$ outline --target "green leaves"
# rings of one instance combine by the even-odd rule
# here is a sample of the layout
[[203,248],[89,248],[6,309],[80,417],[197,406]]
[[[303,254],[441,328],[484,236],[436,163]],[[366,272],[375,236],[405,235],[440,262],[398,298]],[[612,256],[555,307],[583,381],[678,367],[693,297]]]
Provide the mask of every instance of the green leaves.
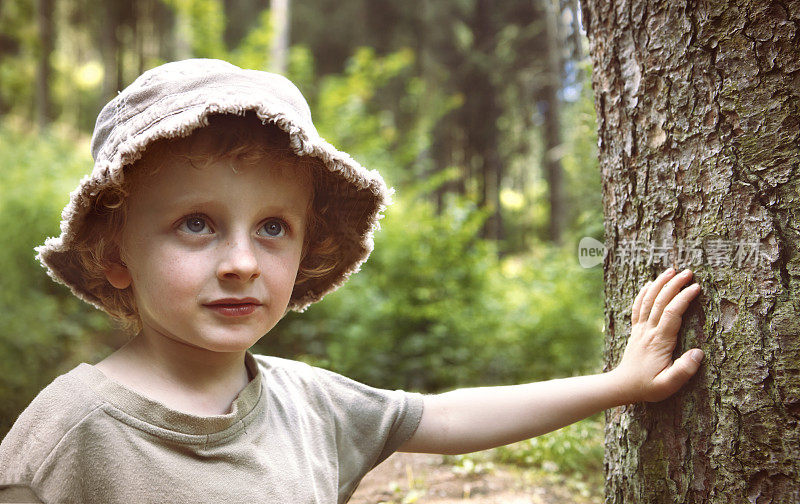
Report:
[[177,19],[176,23],[180,38],[188,39],[192,56],[202,58],[224,58],[226,52],[223,37],[225,25],[225,18],[221,1],[217,0],[164,0],[164,3],[173,8]]
[[[406,50],[379,58],[371,49],[360,50],[352,57],[344,74],[324,76],[315,87],[302,89],[310,98],[316,124],[321,135],[368,167],[378,169],[398,190],[375,238],[375,249],[367,263],[345,286],[302,314],[290,314],[256,346],[257,350],[319,364],[375,386],[433,391],[461,386],[520,382],[599,370],[602,335],[602,271],[581,269],[574,252],[533,241],[531,254],[498,258],[497,244],[477,238],[489,210],[480,210],[467,199],[450,198],[438,214],[431,195],[442,185],[460,176],[460,167],[443,168],[432,177],[414,162],[426,148],[439,116],[459,103],[456,97],[431,100],[408,71],[413,60]],[[424,110],[410,128],[399,128],[392,107],[381,108],[382,89],[405,87],[410,107]]]
[[498,259],[493,243],[475,238],[485,215],[464,203],[451,207],[439,216],[425,199],[400,197],[388,212],[376,237],[375,249],[366,265],[346,285],[301,315],[289,315],[259,346],[263,351],[281,353],[294,342],[317,341],[313,351],[303,350],[307,359],[368,383],[381,387],[439,391],[458,386],[529,381],[598,370],[602,335],[602,271],[582,269],[573,254],[541,244],[533,256]]
[[532,439],[497,448],[492,451],[494,460],[505,463],[511,463],[524,467],[540,468],[547,471],[567,474],[580,475],[585,478],[595,480],[602,474],[603,452],[603,424],[595,418],[582,420],[558,430]]
[[87,150],[81,153],[75,145],[87,146],[88,138],[75,139],[71,134],[52,129],[37,135],[31,134],[28,126],[5,120],[0,125],[0,208],[0,227],[3,231],[0,253],[0,368],[4,370],[0,379],[0,437],[5,433],[18,414],[47,383],[98,349],[90,344],[96,336],[108,330],[110,324],[103,314],[71,295],[67,288],[53,283],[35,259],[34,247],[41,244],[46,237],[59,234],[60,212],[81,177],[93,166]]

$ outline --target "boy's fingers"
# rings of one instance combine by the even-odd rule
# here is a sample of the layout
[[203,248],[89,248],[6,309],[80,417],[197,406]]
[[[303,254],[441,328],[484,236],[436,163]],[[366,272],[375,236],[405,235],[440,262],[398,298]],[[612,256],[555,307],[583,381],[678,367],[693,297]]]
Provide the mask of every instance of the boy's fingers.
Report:
[[700,286],[696,283],[682,290],[669,302],[661,315],[660,319],[657,324],[657,333],[659,334],[676,336],[682,322],[682,316],[685,312],[692,301],[696,297],[700,291]]
[[682,286],[692,278],[692,272],[689,270],[685,270],[668,281],[657,295],[647,320],[649,327],[656,327],[665,308],[679,292]]
[[639,321],[644,321],[648,320],[649,314],[652,308],[655,299],[657,295],[661,290],[663,286],[675,273],[673,268],[669,268],[655,279],[647,290],[643,299],[642,302],[638,318]]
[[639,312],[641,308],[641,304],[645,294],[647,290],[651,284],[651,282],[647,282],[642,288],[637,295],[633,303],[631,316],[632,324],[634,325],[638,322],[639,318]]
[[661,400],[673,394],[689,380],[698,370],[704,355],[703,351],[699,349],[691,349],[675,360],[671,366],[657,375],[653,381],[653,385],[656,392],[652,400],[657,401]]

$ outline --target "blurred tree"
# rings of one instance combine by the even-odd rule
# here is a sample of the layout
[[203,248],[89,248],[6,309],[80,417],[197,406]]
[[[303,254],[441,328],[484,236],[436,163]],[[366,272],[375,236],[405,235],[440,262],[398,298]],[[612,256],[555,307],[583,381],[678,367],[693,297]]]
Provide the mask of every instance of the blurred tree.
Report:
[[[581,211],[569,206],[574,199],[560,189],[558,161],[563,127],[557,117],[565,85],[564,66],[576,57],[565,49],[580,38],[574,26],[574,0],[544,0],[492,3],[480,0],[453,2],[382,2],[321,0],[313,3],[296,3],[291,10],[291,43],[311,51],[317,76],[339,73],[359,46],[373,47],[379,56],[410,46],[416,55],[413,74],[421,79],[422,87],[436,90],[411,109],[400,87],[390,87],[374,98],[372,109],[389,111],[398,129],[412,128],[432,109],[438,109],[437,96],[453,97],[458,103],[432,130],[430,145],[403,165],[408,181],[442,172],[450,174],[430,195],[441,212],[452,194],[469,197],[491,211],[481,235],[503,240],[502,251],[517,252],[511,245],[525,243],[527,235],[557,239],[562,228],[573,223]],[[52,107],[48,115],[75,122],[82,128],[91,128],[97,109],[145,69],[166,61],[194,57],[220,57],[251,68],[268,68],[270,49],[275,49],[272,23],[265,16],[268,0],[143,0],[135,2],[104,2],[97,0],[76,0],[54,3],[54,15],[43,17],[53,24],[54,51],[49,59],[54,66],[50,78]],[[28,35],[37,22],[26,1],[10,0],[0,5],[4,50],[13,54],[1,61],[0,109],[14,110],[33,119],[48,102],[41,98],[42,80],[40,43]],[[505,222],[509,210],[501,195],[508,189],[519,195],[529,208],[536,207],[531,186],[541,179],[548,181],[550,226],[541,229],[533,227],[538,217],[509,224]],[[30,59],[30,48],[34,48],[37,59]],[[314,83],[305,90],[314,95]],[[531,133],[538,128],[542,138]],[[43,6],[55,0],[41,0]]]
[[259,13],[269,8],[269,0],[224,0],[224,12],[226,20],[224,34],[224,40],[227,48],[230,50],[238,46],[249,32],[258,25]]
[[[481,233],[496,239],[504,236],[501,192],[510,185],[514,171],[532,169],[532,145],[537,141],[529,132],[535,127],[534,118],[549,110],[552,121],[541,132],[552,135],[549,144],[553,153],[558,153],[560,126],[556,117],[559,106],[546,107],[547,100],[559,94],[563,86],[563,59],[577,56],[576,51],[565,51],[580,37],[574,28],[561,28],[565,19],[575,19],[574,2],[537,1],[492,3],[476,0],[457,2],[350,2],[345,6],[331,0],[296,6],[293,27],[294,40],[308,45],[321,63],[317,70],[322,75],[335,71],[358,45],[370,45],[380,54],[405,46],[414,48],[417,58],[416,73],[428,87],[459,97],[463,105],[443,117],[433,132],[432,144],[407,169],[411,178],[456,168],[458,175],[438,188],[432,196],[442,210],[448,194],[454,192],[474,199],[492,212]],[[545,20],[546,7],[553,11],[552,22],[558,25],[553,32],[556,41],[552,45],[561,53],[550,81],[545,77],[550,67]],[[376,97],[378,105],[395,111],[403,128],[402,100],[395,94]],[[572,218],[567,209],[557,207],[550,215],[567,223]],[[325,28],[313,22],[316,16],[325,16]],[[558,178],[551,178],[555,194],[559,194]],[[555,197],[554,204],[566,205],[567,198]],[[545,92],[547,83],[557,81],[549,94]],[[348,26],[347,34],[334,27]],[[557,173],[556,165],[551,164],[550,173]],[[353,19],[363,20],[354,27]],[[430,101],[421,104],[424,110]]]
[[549,237],[556,245],[561,243],[566,219],[561,158],[563,152],[561,124],[561,100],[558,94],[563,85],[563,74],[562,39],[559,27],[559,11],[553,0],[542,0],[543,5],[546,49],[546,62],[541,93],[543,108],[543,132],[544,140],[542,165],[548,185],[549,203]]
[[272,43],[271,54],[271,60],[270,71],[278,73],[285,74],[288,58],[289,30],[290,0],[271,0],[270,5],[273,25],[274,39]]
[[99,45],[103,60],[104,75],[103,82],[102,98],[104,102],[111,100],[123,87],[123,61],[121,57],[122,45],[119,37],[125,17],[123,10],[130,2],[101,2],[99,6],[104,10],[104,21],[101,25],[100,43]]
[[499,150],[499,128],[498,121],[502,112],[498,103],[499,91],[494,73],[496,68],[495,50],[501,21],[496,17],[497,11],[490,0],[476,0],[473,13],[465,27],[471,32],[473,51],[468,53],[466,75],[459,89],[465,96],[464,111],[467,120],[463,126],[465,130],[464,157],[467,163],[467,169],[477,178],[479,190],[478,201],[479,208],[486,208],[490,213],[490,217],[486,220],[481,233],[483,237],[499,241],[503,238],[502,231],[502,220],[499,194],[502,186],[503,164]]
[[50,59],[53,51],[54,40],[53,26],[54,0],[37,0],[37,16],[39,31],[39,48],[37,72],[36,97],[37,123],[42,129],[50,122],[52,114],[51,93],[50,94],[51,69]]

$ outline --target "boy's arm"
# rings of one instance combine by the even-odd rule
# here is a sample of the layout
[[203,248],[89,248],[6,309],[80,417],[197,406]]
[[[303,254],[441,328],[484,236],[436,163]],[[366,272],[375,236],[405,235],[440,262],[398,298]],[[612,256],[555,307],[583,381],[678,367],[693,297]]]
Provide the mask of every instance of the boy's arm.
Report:
[[698,349],[689,350],[673,362],[672,356],[682,315],[700,290],[697,284],[680,290],[692,277],[689,269],[676,276],[671,267],[654,281],[644,286],[635,299],[632,309],[632,330],[620,364],[611,372],[512,386],[463,389],[437,395],[425,396],[423,416],[415,434],[400,447],[399,451],[450,454],[473,452],[530,438],[559,428],[611,407],[642,401],[660,401],[675,393],[698,369],[704,353]]

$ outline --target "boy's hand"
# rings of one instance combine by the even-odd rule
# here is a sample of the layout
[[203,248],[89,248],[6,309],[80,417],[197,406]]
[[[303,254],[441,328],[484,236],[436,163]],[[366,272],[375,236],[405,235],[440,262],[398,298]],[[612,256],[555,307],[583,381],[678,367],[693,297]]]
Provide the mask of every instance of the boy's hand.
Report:
[[704,355],[701,349],[691,349],[673,362],[672,355],[684,312],[700,290],[698,283],[681,290],[692,278],[692,271],[686,270],[677,275],[671,267],[661,274],[656,280],[645,285],[637,295],[632,308],[632,331],[620,363],[612,372],[619,380],[623,403],[627,404],[642,401],[656,402],[665,399],[674,393],[697,372]]

